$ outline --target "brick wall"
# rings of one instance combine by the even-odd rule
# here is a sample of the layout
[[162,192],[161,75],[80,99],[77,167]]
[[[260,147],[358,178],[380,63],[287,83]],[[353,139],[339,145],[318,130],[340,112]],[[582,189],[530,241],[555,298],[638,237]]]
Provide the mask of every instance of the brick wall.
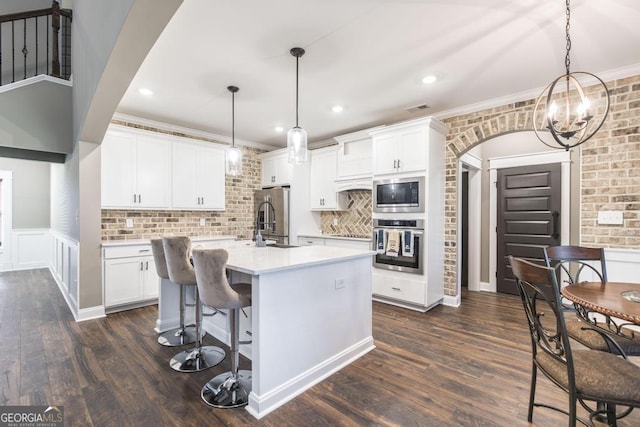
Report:
[[[247,147],[240,147],[243,153],[243,173],[241,177],[225,177],[225,211],[124,210],[102,210],[102,240],[124,240],[147,239],[168,235],[209,236],[230,235],[248,239],[252,237],[254,224],[253,200],[253,191],[260,188],[260,164],[257,155],[265,151]],[[111,122],[113,123],[163,133],[213,142],[221,142],[213,140],[172,132],[167,132],[135,124],[118,121]],[[125,228],[125,218],[133,218],[134,228]],[[199,226],[199,219],[204,217],[206,226]]]
[[[638,249],[640,245],[640,75],[607,83],[611,97],[611,109],[605,124],[595,136],[581,146],[581,176],[582,186],[579,208],[581,213],[580,242],[585,246]],[[449,118],[443,121],[450,127],[445,156],[445,276],[444,290],[445,295],[457,296],[457,234],[457,158],[469,149],[485,140],[507,133],[532,129],[531,117],[535,100],[529,100]],[[597,212],[603,210],[622,210],[624,217],[624,226],[606,226],[596,224]]]
[[[372,233],[372,195],[371,190],[354,190],[347,193],[348,200],[346,211],[321,212],[321,228],[323,234],[343,236],[347,235],[357,237],[370,238]],[[337,225],[334,225],[334,220],[337,220]]]

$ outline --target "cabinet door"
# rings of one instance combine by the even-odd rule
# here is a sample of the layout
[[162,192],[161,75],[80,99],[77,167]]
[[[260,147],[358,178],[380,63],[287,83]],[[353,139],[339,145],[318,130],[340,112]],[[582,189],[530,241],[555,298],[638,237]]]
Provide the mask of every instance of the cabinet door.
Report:
[[369,138],[367,139],[346,142],[342,144],[338,152],[337,167],[337,178],[339,179],[363,176],[370,176],[372,172],[372,140]]
[[135,148],[136,140],[135,135],[129,133],[113,131],[108,131],[105,135],[104,139],[101,145],[101,205],[104,207],[135,207],[137,202],[133,200],[136,194],[135,185]]
[[161,137],[154,136],[154,137],[139,135],[137,138],[136,149],[136,189],[138,196],[138,205],[141,207],[168,208],[170,205],[170,189],[169,185],[170,171],[170,155],[171,145],[170,141]]
[[198,147],[189,143],[174,142],[172,149],[172,182],[171,186],[172,190],[172,208],[192,209],[200,207],[200,197],[197,186],[198,174]]
[[143,281],[143,298],[146,299],[158,298],[159,294],[159,287],[160,279],[157,274],[153,257],[144,257],[143,276],[142,283]]
[[270,187],[275,185],[277,174],[277,163],[276,158],[263,158],[261,161],[261,183],[262,187]]
[[399,164],[398,168],[400,172],[407,172],[425,170],[426,168],[427,152],[427,141],[425,131],[424,129],[414,129],[416,130],[406,131],[400,134],[399,139],[399,153],[398,158]]
[[336,199],[335,185],[334,181],[337,173],[337,153],[334,149],[330,151],[317,151],[312,153],[310,168],[310,208],[313,210],[324,210],[335,209],[337,204]]
[[392,135],[393,136],[382,136],[374,138],[373,142],[374,148],[374,167],[373,174],[385,174],[397,172],[398,148],[397,137]]
[[276,158],[276,174],[275,185],[290,185],[293,177],[293,165],[288,162],[288,157],[285,155]]
[[144,261],[145,257],[132,257],[126,258],[109,259],[105,261],[105,306],[107,307],[139,301],[143,295],[142,279],[144,271]]
[[199,176],[198,183],[200,199],[200,208],[205,208],[211,210],[225,210],[225,154],[223,150],[211,148],[200,148],[198,155],[198,166]]

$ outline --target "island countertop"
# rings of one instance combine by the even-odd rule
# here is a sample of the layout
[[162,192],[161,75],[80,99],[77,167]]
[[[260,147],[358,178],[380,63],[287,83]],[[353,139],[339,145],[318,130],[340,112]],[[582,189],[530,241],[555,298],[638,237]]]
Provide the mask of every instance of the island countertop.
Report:
[[265,273],[294,269],[302,267],[336,262],[342,260],[370,257],[376,253],[374,251],[350,248],[322,246],[302,246],[289,248],[244,246],[226,248],[229,254],[228,268],[252,275],[259,275]]

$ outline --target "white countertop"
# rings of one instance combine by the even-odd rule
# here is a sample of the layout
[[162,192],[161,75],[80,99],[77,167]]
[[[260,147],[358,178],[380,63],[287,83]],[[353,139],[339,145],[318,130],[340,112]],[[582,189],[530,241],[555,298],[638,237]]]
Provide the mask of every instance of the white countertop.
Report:
[[349,237],[345,236],[331,235],[319,233],[299,233],[298,236],[299,237],[321,238],[328,239],[346,240],[357,241],[370,242],[372,238],[366,237],[368,238],[362,237]]
[[[104,241],[101,243],[102,247],[117,246],[140,245],[150,244],[150,239],[136,239],[134,240],[114,240]],[[226,236],[190,236],[191,242],[205,241],[228,240],[234,240],[237,238],[234,236]]]
[[229,254],[228,267],[239,272],[255,275],[304,267],[314,265],[327,264],[345,260],[374,256],[375,251],[350,248],[323,246],[305,246],[290,248],[244,246],[226,248]]

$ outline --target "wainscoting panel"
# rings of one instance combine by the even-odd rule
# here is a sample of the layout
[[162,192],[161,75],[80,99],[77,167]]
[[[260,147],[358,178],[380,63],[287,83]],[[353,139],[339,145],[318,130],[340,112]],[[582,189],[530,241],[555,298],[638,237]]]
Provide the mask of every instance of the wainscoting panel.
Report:
[[49,229],[23,229],[19,230],[12,230],[12,264],[11,269],[16,270],[38,268],[46,268],[50,263],[50,238]]

